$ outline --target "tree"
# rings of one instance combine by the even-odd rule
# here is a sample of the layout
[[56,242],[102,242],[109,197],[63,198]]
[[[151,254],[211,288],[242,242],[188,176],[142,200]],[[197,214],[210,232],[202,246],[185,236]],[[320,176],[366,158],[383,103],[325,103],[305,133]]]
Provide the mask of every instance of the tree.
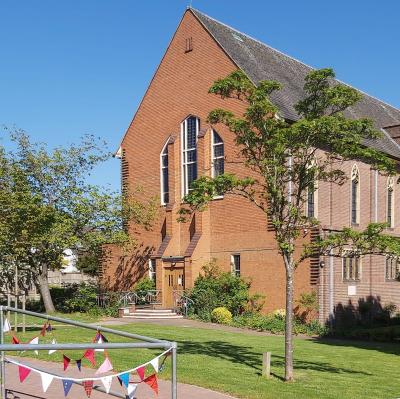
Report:
[[293,381],[293,312],[294,272],[298,265],[317,251],[322,254],[336,250],[339,257],[342,248],[350,242],[354,245],[354,253],[360,255],[368,253],[400,253],[399,240],[383,234],[384,224],[370,225],[366,232],[358,232],[348,229],[312,243],[306,244],[299,256],[295,250],[304,232],[318,225],[318,221],[305,215],[305,207],[308,190],[314,190],[316,182],[330,182],[340,185],[348,179],[341,167],[346,160],[354,159],[369,163],[382,173],[390,175],[395,174],[395,163],[384,154],[372,148],[363,145],[365,139],[377,139],[382,134],[374,128],[371,120],[345,118],[344,111],[361,99],[360,92],[334,81],[333,69],[323,69],[310,72],[305,79],[303,100],[294,105],[300,117],[295,123],[284,120],[270,98],[271,94],[280,89],[282,85],[273,81],[261,81],[255,86],[242,71],[238,70],[212,84],[209,92],[224,98],[234,98],[245,103],[245,112],[240,118],[228,110],[217,109],[210,112],[208,118],[210,124],[224,124],[233,133],[244,164],[249,170],[249,177],[240,177],[227,173],[214,177],[202,176],[192,184],[191,191],[183,200],[188,204],[180,209],[180,219],[185,221],[185,214],[201,210],[217,195],[236,195],[246,198],[263,212],[267,220],[273,225],[275,238],[286,270],[285,376],[286,381]]
[[[129,246],[133,244],[133,239],[123,228],[123,219],[130,216],[132,207],[128,201],[124,202],[118,193],[87,183],[87,177],[99,163],[109,158],[110,154],[104,150],[105,146],[103,142],[88,135],[77,145],[56,148],[50,152],[44,144],[33,144],[25,132],[13,129],[9,134],[16,148],[7,152],[2,148],[0,155],[0,254],[1,273],[8,286],[15,284],[13,269],[18,268],[18,281],[20,288],[25,289],[31,283],[37,284],[47,312],[54,312],[54,308],[48,284],[48,271],[58,269],[62,266],[65,249],[71,249],[84,254],[84,258],[89,259],[91,271],[100,264],[103,251],[103,245],[113,243]],[[143,214],[146,209],[149,219],[155,211],[145,204],[140,207],[142,220],[148,221]]]

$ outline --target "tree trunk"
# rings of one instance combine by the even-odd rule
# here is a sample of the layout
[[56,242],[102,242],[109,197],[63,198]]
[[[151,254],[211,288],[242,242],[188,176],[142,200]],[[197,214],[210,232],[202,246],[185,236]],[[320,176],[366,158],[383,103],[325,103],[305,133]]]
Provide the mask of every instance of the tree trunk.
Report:
[[286,266],[286,307],[285,330],[285,381],[294,381],[293,366],[293,300],[294,292],[293,269],[292,260],[290,256],[285,260]]
[[46,313],[51,313],[55,312],[55,308],[52,299],[49,287],[48,280],[48,269],[47,265],[43,265],[41,274],[40,274],[38,278],[38,282],[39,288],[45,309]]

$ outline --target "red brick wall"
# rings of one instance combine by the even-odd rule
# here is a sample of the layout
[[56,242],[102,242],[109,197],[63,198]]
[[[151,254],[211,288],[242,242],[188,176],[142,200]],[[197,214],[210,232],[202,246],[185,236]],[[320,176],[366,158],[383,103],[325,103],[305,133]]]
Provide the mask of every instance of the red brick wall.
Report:
[[[155,253],[161,243],[160,229],[166,217],[171,240],[163,256],[183,256],[189,244],[189,223],[183,224],[176,221],[181,198],[181,179],[180,124],[190,114],[200,118],[202,128],[207,128],[206,117],[211,110],[218,107],[227,108],[239,114],[243,112],[243,104],[234,100],[223,100],[214,95],[208,94],[208,89],[215,80],[225,76],[237,68],[204,29],[189,10],[184,16],[122,142],[129,168],[129,184],[131,188],[139,185],[143,186],[144,197],[160,194],[160,183],[159,160],[160,152],[171,133],[178,138],[169,146],[170,200],[174,205],[160,208],[160,215],[152,232],[141,232],[140,239],[145,250],[153,247]],[[273,233],[267,231],[265,215],[246,200],[227,196],[223,199],[215,200],[205,212],[196,215],[196,224],[201,236],[191,256],[186,260],[185,275],[187,288],[191,286],[205,263],[215,257],[223,270],[230,270],[230,253],[241,253],[242,276],[251,278],[253,291],[266,295],[266,311],[284,307],[284,289],[285,283],[283,263],[276,249]],[[225,171],[244,175],[249,173],[238,161],[238,153],[232,133],[222,126],[215,127],[224,141],[226,160]],[[210,173],[211,132],[207,131],[198,143],[199,173]],[[119,289],[115,275],[123,269],[119,264],[119,255],[115,254],[103,269],[103,280],[115,289]],[[310,290],[308,266],[303,264],[297,273],[296,283],[297,293]],[[163,264],[157,261],[157,288],[163,289]],[[185,39],[193,37],[193,51],[185,53]],[[142,272],[129,274],[128,286],[132,287]]]

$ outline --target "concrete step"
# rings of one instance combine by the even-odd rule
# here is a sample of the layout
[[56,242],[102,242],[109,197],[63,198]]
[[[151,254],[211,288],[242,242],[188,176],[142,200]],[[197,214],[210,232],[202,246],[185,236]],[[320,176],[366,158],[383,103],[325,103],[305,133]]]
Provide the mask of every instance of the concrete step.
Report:
[[123,318],[134,319],[150,319],[148,320],[155,319],[163,319],[167,320],[172,319],[181,319],[184,317],[183,316],[175,314],[168,315],[157,315],[151,314],[153,315],[134,314],[129,314],[127,315],[123,315]]
[[172,309],[156,309],[140,308],[136,308],[135,311],[135,313],[156,313],[169,314],[174,313]]

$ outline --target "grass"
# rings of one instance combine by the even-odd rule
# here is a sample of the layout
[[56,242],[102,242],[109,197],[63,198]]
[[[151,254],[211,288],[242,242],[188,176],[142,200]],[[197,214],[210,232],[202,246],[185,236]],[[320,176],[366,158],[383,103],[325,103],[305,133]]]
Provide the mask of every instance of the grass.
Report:
[[[400,397],[399,371],[400,367],[400,349],[398,344],[360,342],[356,341],[295,339],[295,371],[296,383],[284,383],[282,379],[284,374],[284,339],[280,336],[269,336],[240,332],[235,333],[218,330],[138,324],[117,326],[118,329],[178,342],[178,381],[228,393],[239,398],[260,399],[320,399],[395,398]],[[115,369],[121,371],[134,367],[151,359],[154,355],[162,351],[146,350],[110,351],[110,357]],[[58,328],[53,333],[58,342],[90,342],[95,332],[74,328]],[[261,376],[262,352],[272,351],[272,379],[267,379]],[[50,356],[42,352],[39,357],[48,360],[61,361],[62,354],[57,352]],[[30,330],[24,338],[20,333],[19,338],[27,340],[38,333]],[[168,367],[159,377],[169,379],[169,361]],[[110,342],[116,342],[122,339],[106,334]],[[81,353],[68,353],[72,359],[80,358]],[[51,336],[47,335],[42,341],[51,342]],[[98,362],[102,361],[101,353]]]
[[[102,317],[89,314],[90,313],[79,313],[79,312],[64,314],[66,313],[56,312],[52,314],[52,316],[71,319],[77,321],[89,323],[94,323],[102,319]],[[31,316],[25,316],[25,320],[26,326],[33,325],[43,325],[46,320]],[[18,324],[22,329],[23,318],[22,314],[18,314]],[[13,326],[15,321],[14,316],[15,314],[12,314],[10,318],[11,323]],[[51,324],[60,324],[55,322],[51,322]]]

